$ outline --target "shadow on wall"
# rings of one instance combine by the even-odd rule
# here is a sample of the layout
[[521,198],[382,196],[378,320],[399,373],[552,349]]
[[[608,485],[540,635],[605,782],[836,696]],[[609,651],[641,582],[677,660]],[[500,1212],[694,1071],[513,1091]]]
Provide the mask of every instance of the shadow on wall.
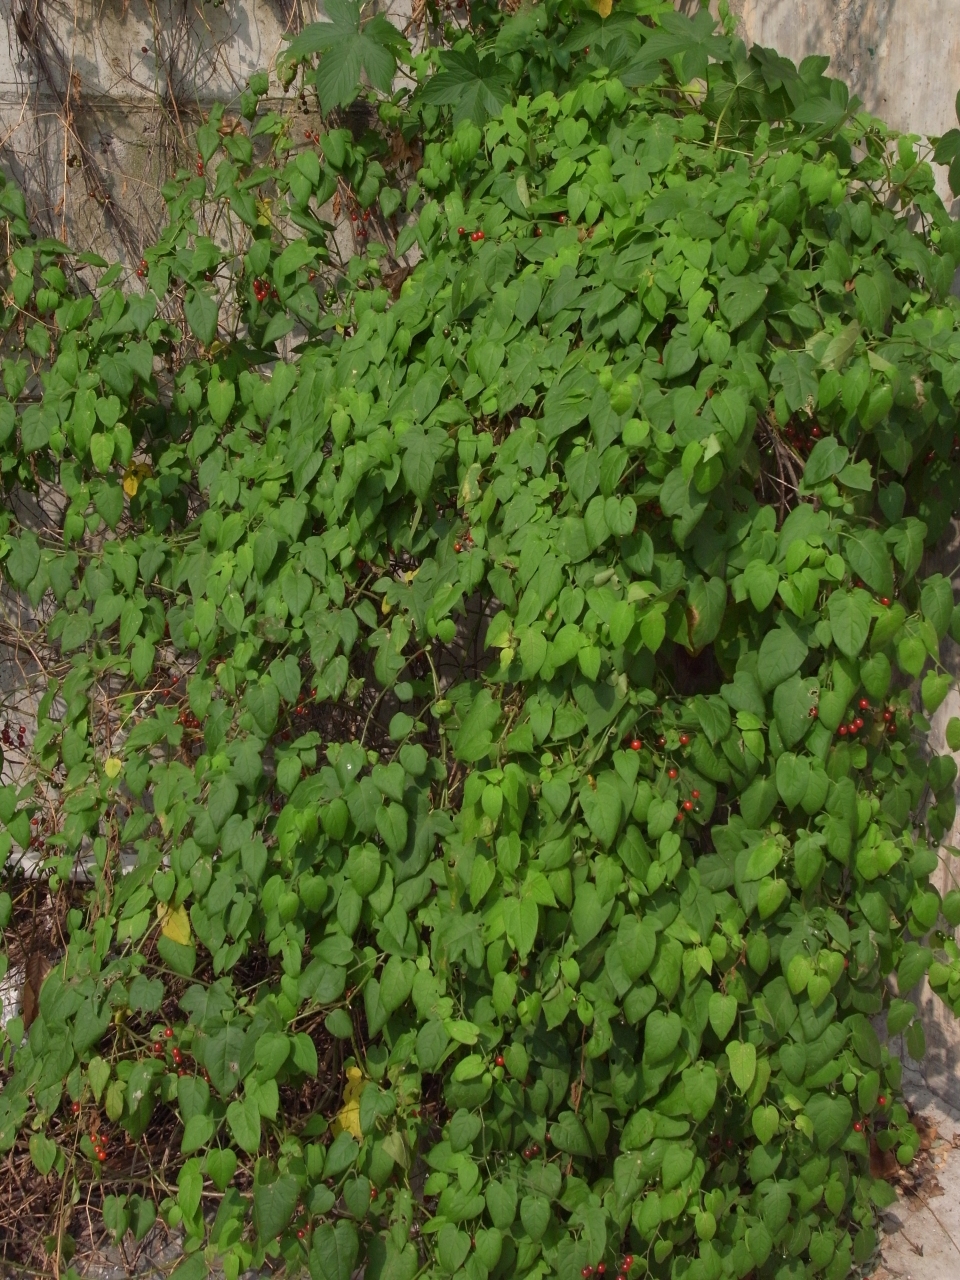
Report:
[[[830,56],[830,74],[845,80],[871,113],[877,114],[899,129],[937,135],[956,124],[954,101],[960,81],[960,7],[952,0],[730,0],[731,11],[737,19],[739,33],[748,46],[757,43],[777,50],[797,63],[811,54]],[[700,7],[698,0],[678,0],[677,9],[692,16]],[[712,0],[711,11],[716,13],[716,0]]]
[[[938,9],[937,0],[914,0],[906,6],[902,0],[729,0],[731,13],[737,17],[739,33],[749,46],[755,43],[772,48],[799,64],[805,57],[820,55],[831,57],[830,74],[845,80],[871,111],[886,115],[879,105],[887,101],[891,85],[891,69],[885,65],[897,38],[895,28],[898,21],[918,25],[918,8]],[[691,17],[701,8],[699,0],[678,0],[677,9]],[[716,14],[716,0],[709,7]],[[935,43],[943,56],[939,38]]]

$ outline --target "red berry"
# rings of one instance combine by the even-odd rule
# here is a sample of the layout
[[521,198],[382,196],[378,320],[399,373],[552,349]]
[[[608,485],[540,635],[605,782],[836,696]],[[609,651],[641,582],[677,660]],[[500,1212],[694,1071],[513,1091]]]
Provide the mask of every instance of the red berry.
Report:
[[642,742],[639,738],[635,738],[631,741],[630,746],[633,751],[640,751],[642,748]]
[[463,550],[462,545],[458,540],[454,545],[455,552],[459,553]]
[[153,1050],[155,1054],[163,1054],[163,1046],[160,1041],[156,1041],[153,1046]]
[[675,822],[680,823],[684,821],[684,815],[682,811],[677,811]]
[[605,1262],[600,1261],[597,1265],[596,1270],[597,1275],[604,1275],[606,1270],[606,1266]]
[[880,602],[882,606],[889,606],[891,602],[889,598],[884,596],[880,598]]
[[101,1149],[96,1152],[97,1161],[102,1163],[106,1160],[107,1154],[105,1150]]
[[585,1280],[593,1275],[594,1271],[593,1267],[589,1265],[586,1266],[581,1269],[581,1276],[585,1278]]
[[864,1126],[861,1121],[855,1121],[853,1125],[854,1131],[858,1132],[862,1132]]
[[466,234],[466,230],[463,226],[459,226],[457,230],[458,236],[462,236]]
[[297,1235],[298,1239],[304,1239],[306,1234],[305,1230],[302,1228],[297,1229]]
[[891,720],[887,727],[887,731],[892,734],[896,732],[896,726],[895,721]]
[[818,718],[818,708],[814,706],[815,707],[811,707],[808,714],[810,718]]
[[529,1160],[532,1158],[532,1152],[530,1148],[526,1148],[523,1152],[524,1159]]
[[855,721],[855,726],[858,731],[864,727],[865,722],[862,717],[858,716]]
[[687,800],[683,802],[683,809],[688,812],[693,810],[693,804],[692,800]]
[[882,718],[884,722],[890,722],[893,718],[893,713],[888,709],[882,713]]
[[680,745],[685,746],[689,744],[690,739],[688,734],[680,734],[679,739]]
[[540,227],[536,227],[534,230],[534,236],[538,238],[542,236],[542,231]]
[[865,698],[861,698],[858,705],[861,710],[865,710],[869,709],[870,705],[869,700]]
[[657,742],[658,746],[662,747],[666,745],[666,740],[665,736],[658,736]]
[[495,1065],[499,1067],[505,1066],[505,1059],[503,1055],[498,1055],[495,1060]]
[[815,439],[819,439],[822,434],[821,430],[818,426],[814,426],[811,431],[811,436]]
[[881,1107],[886,1105],[887,1100],[884,1095],[879,1095],[877,1099],[878,1103]]
[[671,767],[668,771],[668,776],[671,780],[675,780],[678,776],[678,769]]
[[558,217],[558,223],[562,225],[566,223],[567,219],[565,214],[560,214]]
[[840,725],[838,729],[838,734],[841,736],[846,736],[848,732],[848,729],[846,725]]
[[71,1106],[72,1114],[76,1115],[80,1113],[81,1107],[80,1103],[78,1101],[74,1101]]
[[623,1262],[623,1269],[628,1270],[632,1267],[634,1260],[633,1255],[625,1255]]
[[163,1033],[164,1037],[168,1039],[172,1037],[174,1033],[171,1027],[166,1027]]

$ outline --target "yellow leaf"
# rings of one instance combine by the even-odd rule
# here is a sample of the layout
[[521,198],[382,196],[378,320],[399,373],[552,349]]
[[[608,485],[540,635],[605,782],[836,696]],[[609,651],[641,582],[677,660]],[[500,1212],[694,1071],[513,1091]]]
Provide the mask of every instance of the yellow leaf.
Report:
[[612,9],[612,0],[595,0],[594,7],[601,18],[605,19],[610,16]]
[[347,1083],[344,1089],[343,1106],[332,1124],[332,1131],[335,1136],[341,1132],[346,1131],[358,1141],[362,1141],[363,1136],[360,1124],[359,1107],[360,1096],[367,1084],[360,1069],[354,1066],[347,1069]]
[[134,463],[126,469],[123,480],[123,489],[127,496],[132,498],[138,491],[140,485],[144,479],[150,478],[153,474],[151,465],[144,463]]
[[391,604],[384,598],[381,603],[381,610],[384,615],[390,614],[392,608]]
[[165,937],[179,944],[186,945],[191,942],[191,929],[188,913],[183,905],[172,909],[165,903],[159,903],[157,910],[158,917],[161,923],[161,931]]
[[114,779],[120,774],[122,767],[122,761],[117,757],[108,757],[104,762],[104,772],[108,778]]

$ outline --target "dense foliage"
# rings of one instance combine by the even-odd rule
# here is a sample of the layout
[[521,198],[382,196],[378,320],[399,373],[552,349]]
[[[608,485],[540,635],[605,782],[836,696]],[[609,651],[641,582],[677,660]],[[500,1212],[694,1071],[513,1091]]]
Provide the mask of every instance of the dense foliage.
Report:
[[[159,1213],[186,1236],[185,1280],[219,1257],[227,1276],[279,1257],[323,1280],[431,1277],[843,1277],[875,1252],[874,1215],[894,1194],[870,1173],[870,1151],[911,1160],[918,1138],[898,1097],[900,1070],[877,1025],[924,1051],[911,990],[925,973],[950,1004],[960,1003],[959,896],[931,889],[938,840],[954,819],[953,758],[926,758],[914,681],[930,714],[950,690],[939,646],[960,625],[949,580],[916,575],[956,507],[960,310],[949,292],[960,245],[916,145],[858,112],[821,58],[794,65],[652,0],[631,0],[606,17],[550,0],[508,16],[475,7],[470,28],[415,56],[389,23],[327,0],[333,23],[298,36],[278,72],[328,114],[323,133],[260,106],[268,79],[254,77],[236,120],[216,111],[198,133],[198,168],[168,183],[169,228],[126,286],[106,264],[32,237],[15,187],[0,192],[9,240],[0,434],[4,482],[60,501],[56,534],[3,518],[1,574],[41,611],[31,651],[51,655],[51,678],[30,738],[30,779],[0,790],[8,889],[23,851],[32,847],[55,894],[72,895],[66,948],[42,987],[36,1020],[6,1027],[0,1149],[22,1149],[72,1197],[109,1167],[106,1228],[141,1238]],[[333,197],[359,251],[338,271],[323,205]],[[420,263],[406,272],[395,258],[416,245]],[[393,92],[398,59],[414,88]]]

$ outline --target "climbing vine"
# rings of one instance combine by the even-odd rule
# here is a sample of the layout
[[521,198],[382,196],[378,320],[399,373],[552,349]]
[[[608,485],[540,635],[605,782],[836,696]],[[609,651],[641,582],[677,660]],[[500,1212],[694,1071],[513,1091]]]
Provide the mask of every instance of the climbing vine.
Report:
[[[888,1034],[921,1057],[924,1034],[909,994],[924,974],[953,1008],[960,1002],[960,893],[932,889],[938,841],[954,821],[954,759],[924,754],[924,731],[951,687],[940,645],[960,624],[950,580],[920,569],[957,507],[960,312],[949,292],[960,247],[919,144],[862,113],[818,58],[794,64],[655,0],[628,0],[606,15],[551,0],[506,15],[482,6],[419,54],[383,19],[328,0],[329,22],[298,35],[276,69],[280,84],[317,97],[323,129],[260,106],[269,78],[252,78],[234,117],[217,109],[198,131],[196,165],[166,183],[167,230],[131,272],[31,235],[21,194],[7,183],[0,466],[9,494],[36,493],[41,521],[3,515],[0,573],[36,612],[29,648],[46,677],[34,724],[3,739],[19,776],[0,790],[8,952],[39,875],[53,905],[52,965],[29,1010],[4,1029],[0,1147],[68,1190],[45,1236],[56,1258],[70,1259],[69,1205],[91,1196],[116,1240],[143,1239],[160,1215],[186,1242],[177,1280],[283,1262],[320,1280],[432,1277],[845,1277],[876,1251],[875,1217],[895,1193],[871,1172],[871,1153],[909,1162],[917,1147]],[[331,217],[356,250],[338,263]]]

